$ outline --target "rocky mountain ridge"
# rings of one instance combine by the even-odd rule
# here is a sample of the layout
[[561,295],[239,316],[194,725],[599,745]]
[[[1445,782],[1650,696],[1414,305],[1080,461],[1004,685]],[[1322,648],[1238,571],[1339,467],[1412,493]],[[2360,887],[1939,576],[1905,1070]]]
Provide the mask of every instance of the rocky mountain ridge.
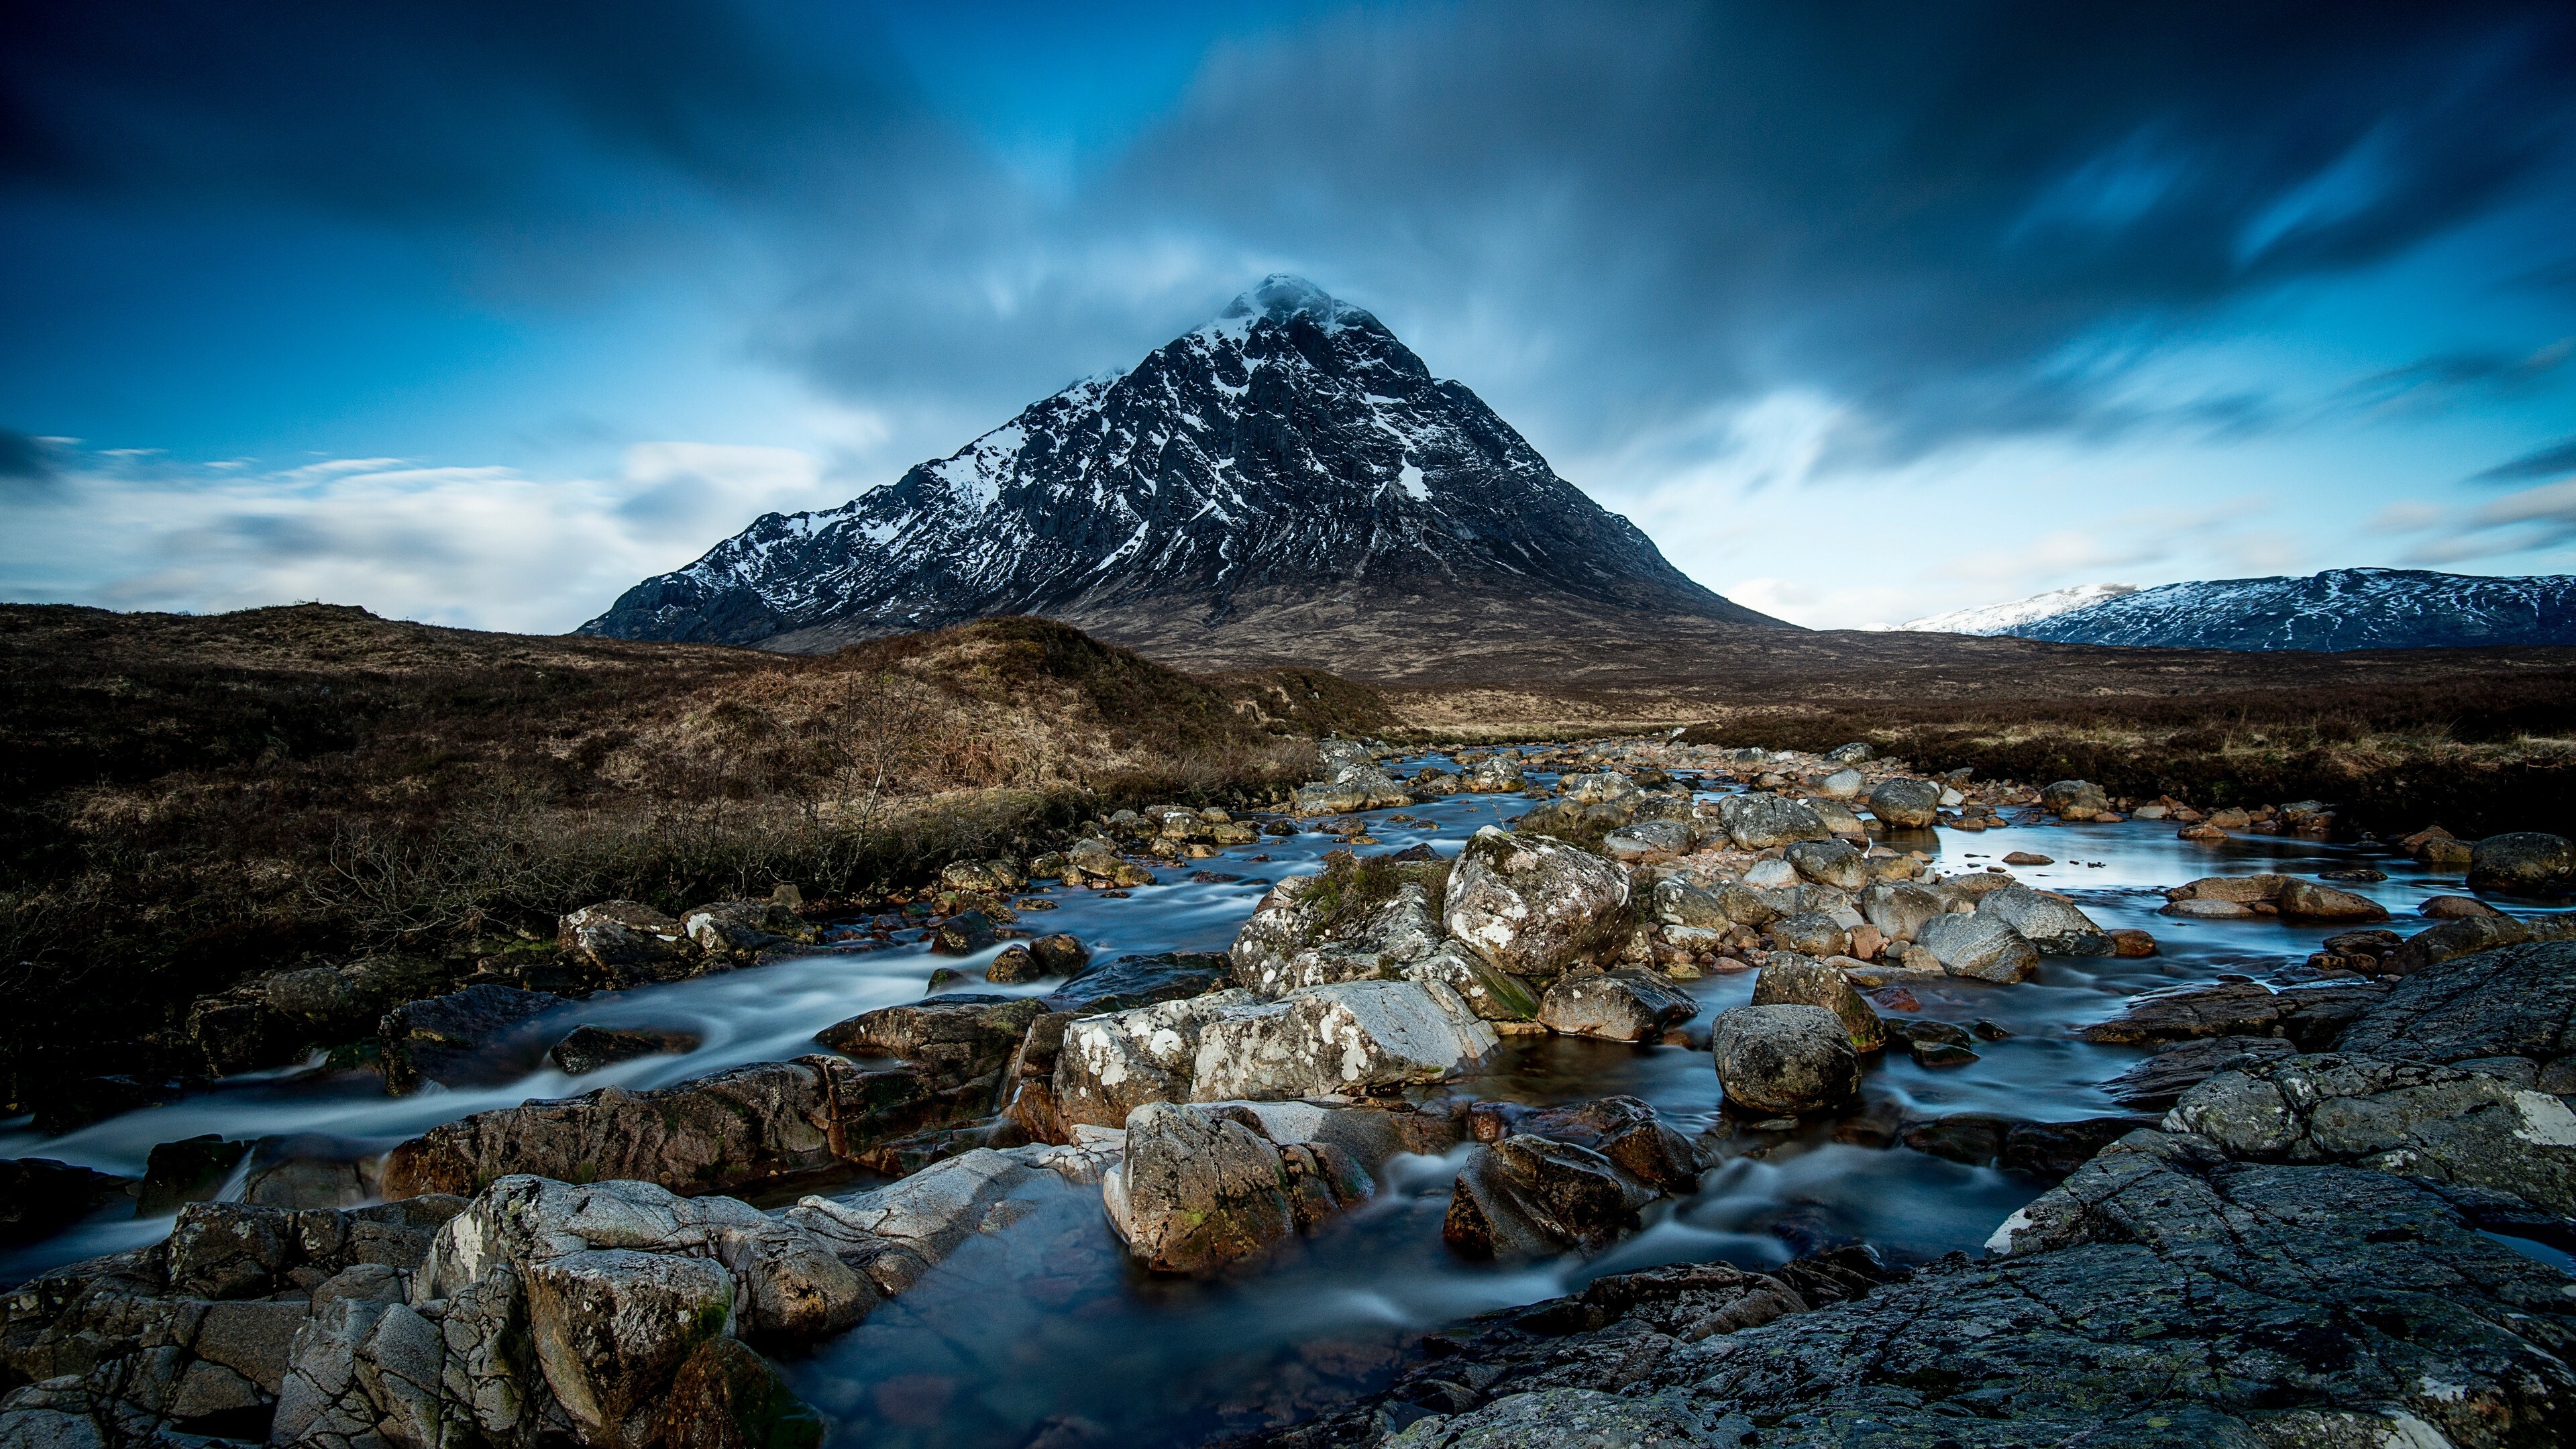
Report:
[[1934,616],[1900,626],[1903,630],[2002,635],[2073,644],[2201,649],[2342,651],[2480,646],[2562,646],[2576,642],[2576,576],[2492,577],[2380,568],[2353,568],[2307,575],[2185,582],[2138,590],[2112,584],[2087,587],[2119,592],[2085,601],[2086,589],[2063,590],[2012,603]]

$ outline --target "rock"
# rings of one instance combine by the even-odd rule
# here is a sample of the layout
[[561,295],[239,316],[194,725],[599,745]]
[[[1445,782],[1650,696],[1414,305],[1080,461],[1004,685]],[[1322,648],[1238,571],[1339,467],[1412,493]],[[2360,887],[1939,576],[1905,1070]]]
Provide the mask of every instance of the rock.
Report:
[[1462,781],[1463,788],[1471,792],[1490,793],[1519,792],[1526,785],[1519,756],[1507,754],[1496,754],[1479,760],[1465,772]]
[[241,1200],[248,1204],[294,1209],[355,1207],[377,1196],[369,1149],[321,1134],[289,1134],[259,1138],[253,1142],[242,1182]]
[[1514,1135],[1475,1150],[1457,1178],[1443,1226],[1443,1238],[1455,1251],[1478,1258],[1551,1256],[1565,1250],[1596,1253],[1639,1224],[1637,1211],[1660,1194],[1626,1176],[1609,1158],[1590,1148],[1528,1135]]
[[946,1095],[932,1090],[913,1067],[864,1072],[838,1057],[817,1056],[737,1068],[639,1095],[610,1086],[583,1096],[473,1114],[398,1145],[387,1159],[383,1180],[388,1198],[428,1192],[473,1193],[506,1175],[535,1173],[558,1178],[631,1179],[686,1193],[714,1192],[831,1165],[883,1140],[980,1116],[991,1108],[989,1085]]
[[1435,953],[1404,966],[1405,978],[1423,983],[1438,983],[1457,993],[1476,1016],[1485,1021],[1531,1021],[1539,1016],[1540,998],[1524,980],[1492,967],[1455,942],[1444,942]]
[[1937,823],[1941,789],[1930,781],[1898,777],[1883,781],[1870,792],[1866,802],[1872,814],[1892,829],[1929,829]]
[[1122,1128],[1132,1110],[1147,1103],[1190,1100],[1202,1033],[1208,1024],[1229,1012],[1253,1007],[1258,1001],[1249,991],[1235,989],[1080,1018],[1067,1024],[1051,1081],[1057,1109],[1064,1123]]
[[[942,869],[939,882],[942,889],[963,894],[998,895],[1022,889],[1028,884],[1028,876],[1016,861],[1006,858],[953,862]],[[1172,833],[1167,825],[1163,833]]]
[[1824,1008],[1836,1017],[1855,1051],[1863,1055],[1883,1049],[1887,1036],[1881,1020],[1839,969],[1818,960],[1785,952],[1775,952],[1756,978],[1751,1005],[1800,1005]]
[[1286,877],[1267,894],[1239,932],[1229,952],[1236,983],[1269,1000],[1299,988],[1360,980],[1398,978],[1408,964],[1425,958],[1442,944],[1443,932],[1426,886],[1386,866],[1365,867],[1338,852],[1323,875]]
[[2197,901],[2244,905],[2275,900],[2290,878],[2278,874],[2267,873],[2241,877],[2206,877],[2193,880],[2166,893],[2170,903]]
[[2014,983],[2027,979],[2039,966],[2039,952],[2004,920],[1986,914],[1943,914],[1926,921],[1916,932],[1915,943],[1931,953],[1948,974],[2001,983]]
[[1771,795],[1742,794],[1723,797],[1719,803],[1720,819],[1729,837],[1742,849],[1757,850],[1781,847],[1803,840],[1821,841],[1831,838],[1832,833],[1819,816],[1804,804]]
[[891,1056],[923,1068],[923,1083],[933,1091],[951,1090],[998,1072],[1010,1059],[1031,1025],[1047,1008],[1037,998],[957,992],[934,999],[877,1009],[825,1028],[813,1040],[836,1051],[855,1056]]
[[1832,772],[1816,783],[1816,788],[1824,795],[1837,800],[1847,800],[1860,795],[1864,782],[1863,774],[1855,769],[1843,769]]
[[2050,783],[2042,790],[2040,803],[2043,808],[2068,819],[2083,820],[2111,812],[2110,802],[2099,786],[2087,781],[2066,780]]
[[1874,748],[1865,742],[1850,742],[1826,751],[1821,757],[1825,763],[1836,765],[1854,765],[1868,762],[1877,757]]
[[2077,1035],[2090,1042],[2119,1045],[2145,1045],[2205,1037],[2279,1035],[2307,1049],[2320,1049],[2387,996],[2388,988],[2374,982],[2340,982],[2275,990],[2258,982],[2235,982],[2159,992],[2137,997],[2121,1015],[2084,1028]]
[[2576,843],[2558,835],[2536,832],[2523,832],[2486,837],[2472,847],[2467,879],[2472,890],[2531,896],[2559,895],[2576,886]]
[[2458,957],[2419,968],[2366,1006],[2331,1042],[2333,1050],[2399,1062],[2447,1064],[2511,1056],[2533,1062],[2537,1077],[2568,1081],[2548,1089],[2565,1093],[2576,1086],[2576,942],[2525,943]]
[[2122,1107],[2135,1111],[2162,1111],[2171,1107],[2185,1091],[2220,1072],[2273,1061],[2296,1054],[2299,1048],[2285,1039],[2263,1036],[2223,1036],[2177,1041],[2158,1048],[2156,1053],[2102,1084],[2104,1091]]
[[699,1049],[701,1037],[684,1031],[607,1028],[583,1024],[560,1040],[549,1051],[550,1058],[566,1075],[582,1075],[619,1062],[652,1055],[684,1055]]
[[1342,814],[1379,808],[1407,806],[1415,802],[1410,792],[1384,772],[1364,767],[1350,770],[1340,779],[1301,786],[1292,793],[1291,812],[1299,816]]
[[1668,1030],[1698,1014],[1697,1002],[1648,969],[1624,969],[1601,974],[1563,976],[1546,991],[1537,1018],[1556,1033],[1630,1042],[1655,1042]]
[[1795,842],[1786,849],[1785,858],[1802,878],[1847,891],[1859,891],[1872,882],[1861,851],[1839,840]]
[[2158,945],[2151,933],[2140,929],[2126,928],[2110,932],[2114,948],[2113,955],[2123,958],[2141,958],[2155,955],[2158,951]]
[[1834,956],[1846,954],[1850,946],[1848,931],[1831,916],[1813,912],[1802,912],[1773,921],[1768,930],[1777,949],[1812,956]]
[[1696,835],[1690,825],[1676,820],[1649,820],[1607,831],[1603,838],[1606,852],[1614,860],[1627,863],[1687,854],[1696,846]]
[[1561,775],[1558,788],[1568,798],[1587,803],[1605,803],[1626,799],[1640,793],[1637,784],[1626,775],[1612,771]]
[[812,1235],[880,1294],[899,1295],[960,1247],[979,1236],[1000,1231],[1029,1214],[1027,1196],[1066,1186],[1097,1186],[1116,1159],[1123,1133],[1084,1128],[1091,1145],[1033,1146],[1002,1150],[981,1147],[935,1162],[883,1187],[839,1197],[807,1195],[783,1215],[784,1221]]
[[1017,984],[1038,979],[1041,974],[1029,949],[1023,945],[1015,943],[1004,947],[986,966],[985,978],[988,984]]
[[[125,1199],[134,1181],[49,1159],[0,1159],[0,1242],[20,1242],[46,1237],[84,1218],[101,1207]],[[138,1212],[168,1211],[167,1204]],[[147,1168],[146,1191],[152,1186]]]
[[1548,982],[1575,963],[1623,946],[1632,925],[1627,876],[1613,863],[1547,837],[1517,836],[1486,826],[1469,840],[1448,877],[1441,919],[1449,934],[1493,968],[1536,982]]
[[[2016,850],[2008,853],[2003,858],[2003,863],[2009,866],[2020,866],[2025,867],[2055,864],[2054,858],[2032,852]],[[2162,818],[2145,816],[2142,811],[2140,818]]]
[[616,900],[583,907],[558,919],[558,947],[569,959],[586,966],[603,981],[615,985],[674,980],[694,973],[699,952],[677,921],[640,901]]
[[2443,894],[2428,898],[2419,907],[2419,913],[2426,917],[2444,920],[2478,918],[2499,918],[2506,914],[2473,897],[2453,894]]
[[1027,948],[1037,973],[1041,977],[1055,976],[1076,977],[1086,970],[1090,961],[1090,952],[1076,937],[1062,932],[1036,938],[1029,942]]
[[1456,994],[1435,983],[1366,981],[1299,989],[1276,1002],[1228,1011],[1201,1027],[1190,1095],[1195,1101],[1272,1100],[1350,1093],[1444,1079],[1482,1061],[1499,1040]]
[[215,1134],[207,1134],[175,1142],[159,1144],[150,1149],[136,1207],[137,1216],[154,1216],[171,1211],[184,1203],[214,1199],[251,1148],[249,1141],[227,1141]]
[[1051,1011],[1085,1015],[1125,1010],[1140,1006],[1195,997],[1225,988],[1231,981],[1231,961],[1225,953],[1170,952],[1120,957],[1104,966],[1083,971],[1063,987],[1041,999]]
[[2300,919],[2338,921],[2387,920],[2388,912],[2376,903],[2356,894],[2294,877],[2285,878],[2274,901],[2283,916]]
[[1735,922],[1721,896],[1678,876],[1668,876],[1654,883],[1647,906],[1655,918],[1662,924],[1721,931]]
[[558,996],[497,985],[477,985],[440,997],[398,1005],[386,1014],[378,1027],[387,1091],[397,1096],[415,1091],[425,1082],[457,1084],[489,1077],[506,1080],[535,1062],[538,1040],[530,1023],[566,1002]]
[[2516,918],[2500,915],[2492,917],[2466,917],[2448,920],[2411,936],[2392,949],[2380,963],[2383,974],[2404,976],[2434,964],[2524,942],[2532,936],[2529,926]]
[[1861,1065],[1843,1024],[1833,1012],[1813,1005],[1740,1006],[1718,1014],[1712,1031],[1712,1050],[1720,1083],[1729,1102],[1766,1114],[1801,1114],[1836,1107],[1858,1096]]
[[663,1449],[818,1449],[826,1432],[822,1417],[794,1394],[776,1368],[734,1338],[713,1338],[700,1343],[673,1377],[664,1408],[660,1442]]
[[963,956],[991,947],[999,939],[993,921],[981,910],[968,910],[949,917],[934,926],[929,945],[934,954]]
[[1919,886],[1908,884],[1878,884],[1865,889],[1859,896],[1859,908],[1868,922],[1890,940],[1913,941],[1925,923],[1947,912],[1947,903],[1938,894]]
[[2115,954],[2115,943],[2103,929],[2070,901],[2017,884],[1985,895],[1977,904],[1975,915],[1994,918],[2013,928],[2043,956],[2107,956]]
[[1490,1144],[1518,1134],[1590,1148],[1600,1153],[1630,1179],[1661,1192],[1681,1193],[1695,1190],[1702,1167],[1690,1140],[1660,1121],[1652,1105],[1634,1097],[1615,1096],[1561,1106],[1532,1108],[1509,1102],[1479,1102],[1470,1109],[1469,1122],[1474,1140]]
[[1125,1157],[1103,1180],[1103,1203],[1111,1223],[1138,1264],[1157,1272],[1202,1273],[1251,1258],[1370,1194],[1367,1176],[1346,1154],[1327,1144],[1275,1145],[1251,1113],[1154,1103],[1139,1107],[1128,1119]]
[[2515,1086],[2493,1076],[2422,1063],[2396,1063],[2363,1056],[2327,1054],[2287,1057],[2223,1070],[2185,1092],[2163,1121],[2166,1132],[2199,1134],[2236,1161],[2344,1164],[2508,1192],[2561,1215],[2576,1215],[2576,1115],[2556,1096]]
[[2136,1115],[2044,1123],[1985,1113],[1961,1113],[1907,1126],[1897,1138],[1907,1148],[1971,1166],[1994,1167],[2024,1173],[2054,1182],[2068,1176],[2107,1145],[2137,1128],[2154,1126],[2155,1119]]
[[690,941],[709,954],[747,956],[763,949],[788,942],[812,943],[819,939],[819,932],[800,918],[794,910],[774,899],[766,900],[727,900],[685,911],[679,925]]

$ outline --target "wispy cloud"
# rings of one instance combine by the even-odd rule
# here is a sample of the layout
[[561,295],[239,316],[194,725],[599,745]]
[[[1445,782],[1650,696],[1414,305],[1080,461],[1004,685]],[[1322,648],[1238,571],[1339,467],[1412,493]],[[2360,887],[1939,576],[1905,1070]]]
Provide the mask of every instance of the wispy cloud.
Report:
[[2576,473],[2576,437],[2572,437],[2473,474],[2471,482],[2520,481]]

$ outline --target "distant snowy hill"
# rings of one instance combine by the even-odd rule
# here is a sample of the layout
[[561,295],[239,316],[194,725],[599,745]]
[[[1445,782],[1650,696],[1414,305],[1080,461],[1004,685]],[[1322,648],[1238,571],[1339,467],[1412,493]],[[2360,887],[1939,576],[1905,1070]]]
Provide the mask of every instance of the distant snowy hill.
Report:
[[1958,610],[1911,620],[1896,626],[1898,631],[1986,635],[2012,635],[2024,632],[2023,626],[2108,599],[2138,592],[2136,585],[2105,582],[2062,589],[2011,602]]
[[685,568],[635,585],[580,633],[822,651],[863,638],[1005,613],[1042,613],[1172,657],[1231,658],[1205,643],[1216,628],[1261,657],[1317,657],[1316,630],[1336,630],[1334,650],[1400,659],[1417,646],[1472,651],[1478,628],[1522,629],[1547,618],[1611,619],[1614,633],[1639,634],[1653,617],[1678,616],[1787,631],[1788,626],[1724,600],[1677,571],[1639,529],[1574,488],[1463,384],[1439,379],[1375,317],[1296,277],[1274,274],[1203,326],[1153,351],[1132,368],[1079,381],[963,447],[831,511],[762,517]]
[[[2362,567],[2304,576],[2189,582],[2131,591],[1992,631],[2059,642],[2140,647],[2337,651],[2461,646],[2576,645],[2576,576],[2490,577]],[[2000,613],[2040,602],[1995,606]],[[1905,628],[1926,628],[1936,621],[1923,619]]]

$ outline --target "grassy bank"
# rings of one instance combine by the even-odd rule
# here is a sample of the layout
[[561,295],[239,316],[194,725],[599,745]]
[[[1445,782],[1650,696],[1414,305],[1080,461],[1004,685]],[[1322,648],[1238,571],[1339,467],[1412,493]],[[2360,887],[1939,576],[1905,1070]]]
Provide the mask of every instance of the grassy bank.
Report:
[[66,1077],[196,1070],[181,1028],[192,1001],[264,971],[388,951],[450,960],[461,970],[505,941],[551,936],[554,916],[587,901],[628,896],[670,909],[793,882],[809,896],[846,896],[914,885],[951,858],[1039,848],[1087,815],[1159,799],[1246,804],[1309,776],[1314,763],[1309,727],[1366,720],[1374,698],[1320,675],[1276,671],[1211,682],[1174,672],[1050,622],[1011,618],[862,645],[830,656],[471,633],[378,619],[357,610],[306,605],[199,619],[58,608],[0,607],[0,989],[15,1009],[0,1021],[0,1090],[20,1108]]

